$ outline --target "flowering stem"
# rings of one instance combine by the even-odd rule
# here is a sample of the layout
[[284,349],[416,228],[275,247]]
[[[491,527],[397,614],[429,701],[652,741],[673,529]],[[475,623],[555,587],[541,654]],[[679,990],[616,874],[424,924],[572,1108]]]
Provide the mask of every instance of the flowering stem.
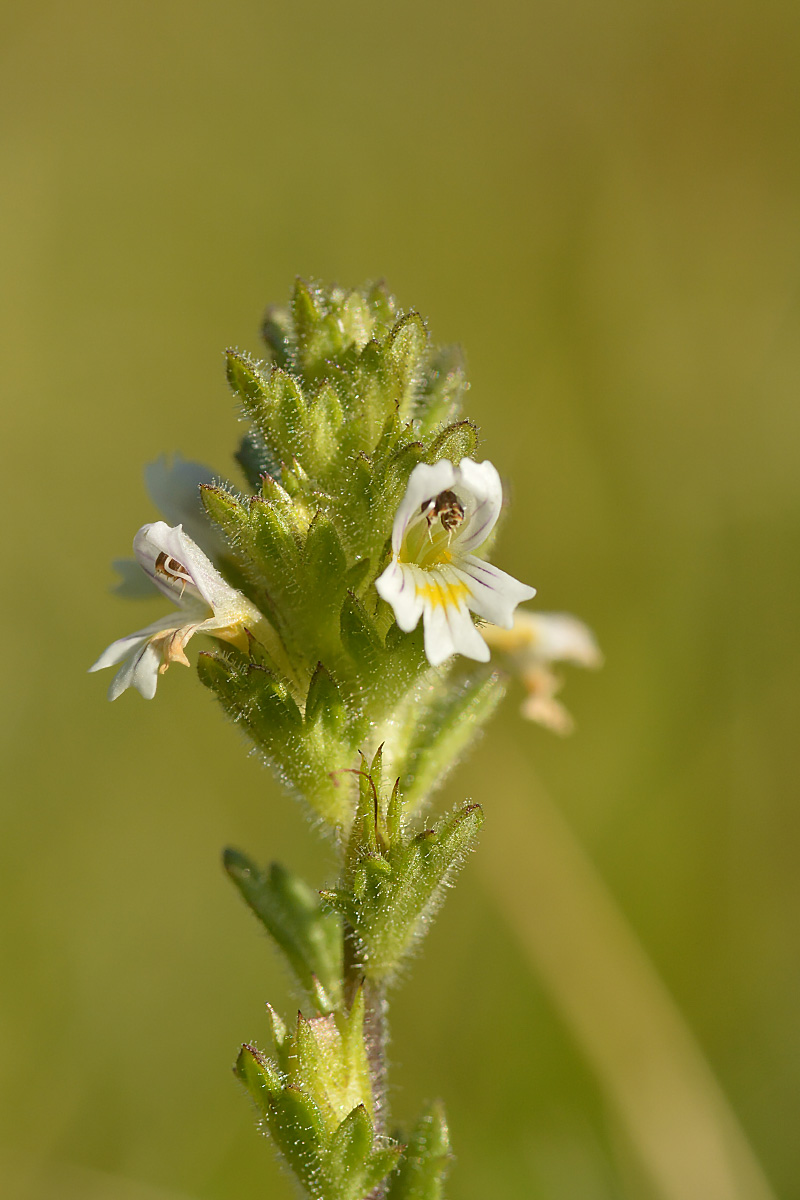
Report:
[[[291,792],[339,837],[343,862],[338,886],[318,892],[280,863],[262,869],[238,850],[225,851],[224,869],[286,958],[313,1012],[289,1026],[270,1008],[271,1053],[243,1044],[235,1068],[261,1119],[310,1200],[440,1200],[451,1151],[442,1105],[428,1105],[402,1141],[387,1136],[387,986],[422,935],[477,836],[483,817],[479,804],[465,804],[420,826],[413,818],[492,714],[505,689],[501,674],[488,668],[492,626],[506,632],[496,646],[529,684],[528,716],[564,730],[567,717],[553,696],[559,681],[546,667],[557,657],[587,662],[597,650],[584,627],[564,616],[542,614],[514,637],[514,611],[535,591],[489,563],[484,555],[504,501],[500,474],[490,462],[473,461],[478,429],[459,413],[467,383],[458,351],[433,347],[420,314],[402,311],[380,283],[348,291],[297,281],[289,308],[269,311],[263,329],[269,362],[229,350],[228,379],[251,424],[235,456],[244,478],[227,486],[195,463],[159,469],[181,487],[169,501],[175,526],[159,520],[139,529],[133,547],[146,586],[161,593],[178,610],[113,643],[90,669],[118,667],[108,694],[112,700],[131,686],[150,699],[169,663],[188,664],[185,648],[198,631],[218,639],[222,651],[199,655],[198,674]],[[357,787],[338,786],[345,775],[357,778]]]

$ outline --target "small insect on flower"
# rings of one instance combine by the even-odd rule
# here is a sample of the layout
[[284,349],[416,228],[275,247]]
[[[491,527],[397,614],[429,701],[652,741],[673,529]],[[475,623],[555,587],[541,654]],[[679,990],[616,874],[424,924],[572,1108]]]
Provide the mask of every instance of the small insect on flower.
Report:
[[440,520],[442,526],[447,532],[451,532],[463,522],[465,515],[464,507],[454,492],[450,490],[445,490],[436,497],[424,503],[421,507],[421,511],[426,517],[429,529],[436,518]]
[[187,583],[191,584],[193,582],[191,574],[187,570],[178,560],[163,551],[158,555],[155,564],[155,572],[175,582],[182,582],[181,596]]
[[502,505],[502,486],[496,468],[489,462],[478,463],[464,458],[458,466],[444,459],[433,465],[419,464],[411,474],[406,492],[396,512],[392,534],[392,561],[376,582],[377,591],[392,606],[399,629],[410,633],[423,617],[425,654],[435,667],[457,652],[478,661],[489,661],[490,649],[473,622],[471,613],[505,628],[511,628],[515,606],[535,595],[535,591],[473,554],[485,544],[499,516]]
[[184,533],[181,525],[171,527],[161,521],[141,527],[134,538],[133,549],[140,567],[160,591],[178,606],[179,612],[160,619],[143,629],[114,642],[88,670],[95,671],[121,664],[109,688],[109,699],[114,700],[132,685],[148,700],[155,695],[158,678],[173,661],[189,666],[184,647],[195,633],[204,632],[247,650],[250,633],[256,637],[265,624],[265,618],[249,600],[226,582],[199,547]]

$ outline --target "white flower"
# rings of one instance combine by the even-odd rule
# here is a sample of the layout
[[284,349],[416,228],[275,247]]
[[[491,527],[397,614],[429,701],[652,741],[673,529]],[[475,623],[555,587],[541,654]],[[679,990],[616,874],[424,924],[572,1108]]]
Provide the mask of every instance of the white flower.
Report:
[[190,666],[185,653],[186,642],[197,632],[210,634],[247,650],[249,634],[264,624],[264,618],[257,608],[239,592],[228,585],[206,556],[179,525],[172,527],[161,521],[141,527],[134,538],[133,549],[139,564],[156,588],[176,604],[180,611],[160,619],[145,628],[114,642],[88,670],[95,671],[122,663],[110,686],[109,699],[114,700],[132,685],[148,700],[155,695],[158,677],[174,661]]
[[536,591],[475,556],[492,531],[502,507],[502,485],[495,467],[489,462],[478,463],[464,458],[458,466],[446,460],[415,466],[395,517],[392,535],[392,561],[376,582],[377,591],[392,606],[399,629],[410,633],[423,617],[425,653],[430,663],[436,667],[456,652],[485,663],[491,651],[473,622],[470,610],[487,621],[511,629],[515,606],[533,597]]
[[599,668],[604,660],[592,632],[583,622],[569,614],[518,612],[511,630],[487,630],[487,638],[492,648],[507,656],[512,668],[519,676],[527,693],[520,710],[523,716],[561,734],[569,734],[574,727],[569,713],[556,697],[562,682],[552,669],[551,664],[558,661],[570,662],[588,668]]

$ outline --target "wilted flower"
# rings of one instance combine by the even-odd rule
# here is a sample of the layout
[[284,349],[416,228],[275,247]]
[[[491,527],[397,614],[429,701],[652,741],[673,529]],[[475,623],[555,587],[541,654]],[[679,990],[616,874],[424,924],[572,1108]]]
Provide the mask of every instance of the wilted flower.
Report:
[[148,700],[155,695],[158,677],[173,661],[189,666],[184,647],[195,633],[202,632],[229,642],[244,650],[248,649],[248,632],[255,633],[265,620],[257,608],[239,592],[228,585],[206,556],[179,525],[172,527],[161,521],[141,527],[134,538],[133,549],[140,566],[156,588],[176,604],[180,611],[158,620],[145,628],[112,643],[89,670],[96,671],[122,663],[109,688],[109,699],[114,700],[132,685]]
[[447,460],[415,466],[395,517],[392,535],[392,561],[375,583],[380,596],[392,606],[399,629],[410,633],[423,617],[425,654],[435,667],[456,652],[479,661],[489,661],[490,649],[473,622],[470,611],[492,623],[510,629],[516,605],[533,597],[536,591],[474,555],[487,540],[499,516],[502,504],[502,485],[494,464],[463,459],[458,466]]
[[552,663],[559,661],[569,662],[588,668],[596,668],[602,665],[602,655],[592,632],[585,624],[573,616],[562,613],[533,613],[525,611],[516,614],[511,630],[487,629],[486,636],[492,648],[507,656],[511,667],[519,676],[527,693],[520,710],[523,716],[561,734],[569,734],[574,727],[569,711],[555,698],[563,682],[552,669]]

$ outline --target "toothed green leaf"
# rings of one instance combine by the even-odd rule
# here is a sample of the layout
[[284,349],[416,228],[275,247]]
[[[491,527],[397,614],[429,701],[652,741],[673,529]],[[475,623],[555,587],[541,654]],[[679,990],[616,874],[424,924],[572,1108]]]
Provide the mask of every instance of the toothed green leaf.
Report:
[[[467,805],[441,818],[430,828],[389,846],[382,857],[375,854],[365,841],[365,855],[358,870],[351,877],[351,888],[324,893],[325,901],[348,919],[357,943],[357,956],[366,978],[381,981],[391,978],[415,943],[424,933],[443,896],[445,887],[472,847],[483,820],[482,810],[476,805]],[[352,858],[358,852],[351,847],[348,852]],[[358,827],[354,821],[351,843]]]
[[339,921],[323,908],[318,895],[296,875],[275,862],[266,873],[240,852],[229,847],[224,851],[222,864],[250,908],[263,924],[285,955],[300,984],[313,1000],[321,997],[319,985],[324,989],[325,1011],[330,1011],[339,1004],[341,983],[341,931]]

